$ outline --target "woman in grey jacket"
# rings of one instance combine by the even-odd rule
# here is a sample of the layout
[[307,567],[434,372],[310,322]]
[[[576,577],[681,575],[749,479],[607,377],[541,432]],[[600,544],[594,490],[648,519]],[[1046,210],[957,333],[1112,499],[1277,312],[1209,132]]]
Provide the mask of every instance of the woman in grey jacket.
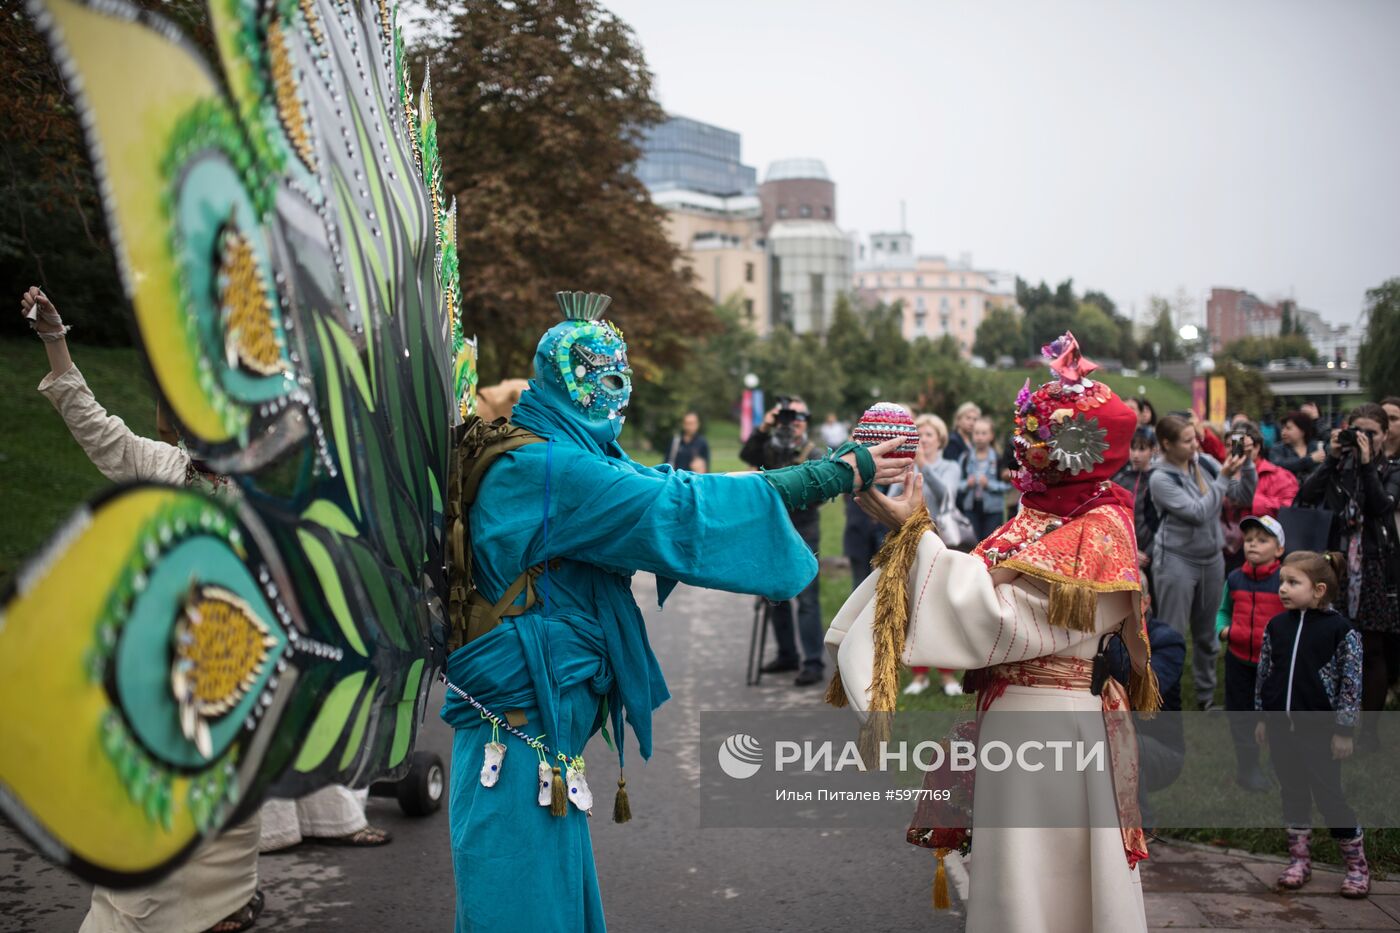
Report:
[[1157,616],[1193,643],[1194,688],[1199,709],[1213,709],[1216,678],[1216,616],[1222,596],[1224,579],[1223,540],[1219,519],[1224,497],[1249,508],[1258,479],[1251,457],[1252,442],[1246,437],[1244,454],[1229,456],[1223,465],[1201,452],[1194,427],[1182,417],[1166,416],[1157,423],[1157,434],[1164,459],[1149,479],[1149,491],[1161,517],[1152,558]]

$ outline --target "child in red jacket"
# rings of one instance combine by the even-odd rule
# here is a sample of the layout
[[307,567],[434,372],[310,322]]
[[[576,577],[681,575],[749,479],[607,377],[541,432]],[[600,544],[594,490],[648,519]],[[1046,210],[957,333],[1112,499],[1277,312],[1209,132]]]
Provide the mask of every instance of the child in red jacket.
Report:
[[1285,533],[1275,518],[1265,515],[1245,517],[1240,523],[1245,563],[1227,576],[1224,595],[1218,615],[1218,628],[1228,647],[1225,656],[1225,702],[1237,759],[1236,783],[1250,791],[1267,791],[1272,785],[1259,766],[1259,750],[1253,735],[1254,691],[1262,640],[1269,620],[1284,610],[1279,596],[1280,562],[1284,549]]

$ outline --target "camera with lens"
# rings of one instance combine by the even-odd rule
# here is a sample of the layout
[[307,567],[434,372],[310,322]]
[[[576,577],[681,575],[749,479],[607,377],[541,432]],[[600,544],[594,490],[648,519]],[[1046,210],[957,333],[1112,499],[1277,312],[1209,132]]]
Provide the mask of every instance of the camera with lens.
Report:
[[801,443],[801,433],[797,427],[800,423],[804,427],[809,417],[808,413],[794,407],[794,403],[801,400],[791,396],[779,395],[775,400],[778,409],[774,416],[775,425],[769,441],[779,460],[785,465],[787,460],[796,455]]
[[1337,435],[1337,443],[1338,447],[1344,449],[1355,449],[1359,446],[1358,439],[1358,429],[1353,427],[1340,429]]
[[778,425],[788,427],[799,421],[804,422],[808,420],[808,414],[792,407],[793,398],[789,396],[778,396],[775,401],[779,407],[774,419]]

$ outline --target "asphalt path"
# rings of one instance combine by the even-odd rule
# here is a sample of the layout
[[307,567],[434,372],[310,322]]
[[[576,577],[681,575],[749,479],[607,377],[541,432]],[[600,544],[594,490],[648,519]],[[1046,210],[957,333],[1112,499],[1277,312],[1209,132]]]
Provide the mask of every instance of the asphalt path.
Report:
[[[961,906],[935,914],[930,902],[932,855],[904,844],[898,832],[869,830],[701,828],[699,799],[699,713],[703,710],[771,710],[820,706],[822,687],[795,688],[789,675],[771,675],[759,687],[745,687],[744,670],[753,615],[752,599],[680,586],[662,611],[656,609],[654,580],[639,574],[633,586],[673,696],[654,717],[654,757],[646,765],[628,764],[627,783],[634,818],[624,825],[611,822],[610,812],[618,765],[599,737],[588,746],[588,776],[599,802],[591,830],[609,929],[617,931],[740,931],[961,930]],[[425,818],[406,818],[392,799],[370,799],[370,822],[393,831],[395,841],[380,849],[351,849],[307,844],[260,859],[260,880],[268,903],[257,930],[451,931],[454,895],[446,810]],[[86,911],[90,888],[40,858],[8,827],[0,824],[0,931],[76,931]],[[451,731],[430,712],[418,745],[450,759]],[[529,897],[526,890],[504,895]]]

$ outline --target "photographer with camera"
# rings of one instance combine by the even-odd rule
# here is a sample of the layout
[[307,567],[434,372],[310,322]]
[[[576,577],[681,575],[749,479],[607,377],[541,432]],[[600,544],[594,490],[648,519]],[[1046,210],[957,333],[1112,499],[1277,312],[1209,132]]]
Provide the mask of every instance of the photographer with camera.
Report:
[[[1332,512],[1327,549],[1341,552],[1347,560],[1336,607],[1362,631],[1363,651],[1362,709],[1369,712],[1383,709],[1390,679],[1384,643],[1387,635],[1400,632],[1400,604],[1396,603],[1400,569],[1392,520],[1400,494],[1400,471],[1388,468],[1383,451],[1387,414],[1379,404],[1365,403],[1350,411],[1342,428],[1332,431],[1326,459],[1301,485],[1296,505],[1324,508]],[[1378,748],[1378,716],[1363,716],[1358,750]]]
[[1226,500],[1222,509],[1222,518],[1225,562],[1227,574],[1243,565],[1245,561],[1241,523],[1246,517],[1268,516],[1277,518],[1280,508],[1292,505],[1299,491],[1299,482],[1293,474],[1271,462],[1265,456],[1264,438],[1258,426],[1248,420],[1235,422],[1231,432],[1225,439],[1227,448],[1232,454],[1245,451],[1245,439],[1250,441],[1249,454],[1258,476],[1252,502],[1244,504]]
[[[778,649],[777,658],[761,667],[763,673],[799,672],[793,684],[806,687],[824,682],[824,636],[820,604],[818,575],[797,597],[798,606],[795,638],[791,601],[773,604],[771,619],[773,633]],[[740,450],[740,460],[757,469],[771,470],[822,457],[824,452],[808,438],[809,409],[802,398],[794,396],[778,396],[774,404]],[[820,514],[817,506],[802,510],[789,510],[788,515],[798,533],[814,553],[818,552],[820,541]],[[802,646],[799,657],[798,638]]]

